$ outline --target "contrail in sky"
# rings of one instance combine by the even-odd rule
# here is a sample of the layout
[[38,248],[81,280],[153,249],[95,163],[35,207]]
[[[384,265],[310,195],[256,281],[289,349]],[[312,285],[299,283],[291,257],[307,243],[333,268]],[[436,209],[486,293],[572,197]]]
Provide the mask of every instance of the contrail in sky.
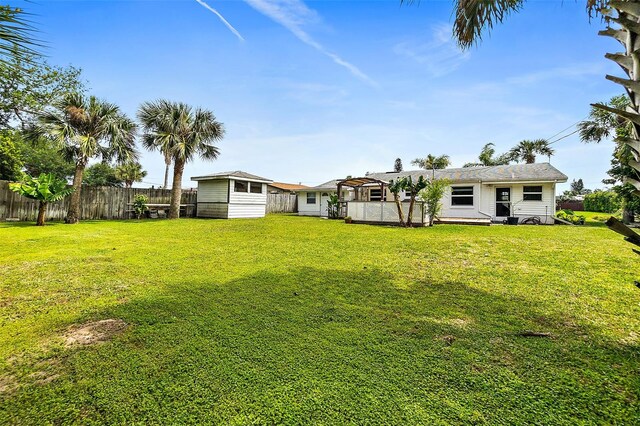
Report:
[[234,34],[242,41],[244,41],[244,39],[240,33],[220,14],[217,10],[208,5],[205,1],[201,0],[196,0],[198,3],[216,15],[217,15],[220,20],[227,26],[230,31]]
[[317,13],[313,10],[308,8],[302,0],[245,0],[249,5],[258,11],[284,27],[288,30],[301,41],[330,58],[334,63],[347,69],[351,74],[370,85],[374,87],[379,87],[376,82],[358,68],[338,55],[330,51],[310,36],[308,32],[302,28],[305,24],[317,18]]

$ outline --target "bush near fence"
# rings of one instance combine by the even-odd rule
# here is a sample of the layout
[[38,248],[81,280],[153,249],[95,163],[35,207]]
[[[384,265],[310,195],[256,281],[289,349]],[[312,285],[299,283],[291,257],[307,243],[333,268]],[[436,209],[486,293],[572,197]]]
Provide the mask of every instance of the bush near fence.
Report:
[[585,211],[613,213],[621,208],[621,201],[618,195],[612,191],[595,191],[595,192],[585,195],[583,203]]
[[[131,204],[135,196],[141,194],[148,197],[148,203],[169,204],[172,190],[156,189],[126,188],[110,187],[83,187],[81,191],[81,205],[80,220],[110,219],[126,219],[130,217]],[[14,218],[24,221],[34,221],[37,215],[38,207],[38,201],[25,198],[10,190],[7,181],[0,181],[0,221],[9,218]],[[70,199],[68,196],[65,200],[50,204],[47,209],[47,220],[64,220],[69,206]],[[196,204],[196,191],[187,189],[182,192],[181,204]]]

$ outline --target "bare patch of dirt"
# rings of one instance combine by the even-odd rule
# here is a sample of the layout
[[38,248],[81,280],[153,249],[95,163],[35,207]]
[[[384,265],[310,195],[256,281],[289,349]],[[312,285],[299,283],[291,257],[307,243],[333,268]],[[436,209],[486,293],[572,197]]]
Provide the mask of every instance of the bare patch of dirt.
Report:
[[81,345],[90,345],[106,341],[114,336],[123,332],[128,326],[122,319],[105,319],[71,327],[67,333],[63,336],[66,347]]
[[1,376],[0,377],[0,394],[3,394],[11,392],[19,387],[18,383],[15,377],[11,375],[3,375]]

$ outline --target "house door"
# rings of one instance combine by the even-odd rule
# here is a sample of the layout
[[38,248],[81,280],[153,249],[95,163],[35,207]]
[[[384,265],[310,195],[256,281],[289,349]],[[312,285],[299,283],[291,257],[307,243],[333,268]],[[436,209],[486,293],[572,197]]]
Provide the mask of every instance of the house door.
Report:
[[496,188],[496,217],[506,217],[511,215],[510,206],[510,188]]
[[323,192],[322,194],[321,192],[320,203],[320,216],[327,217],[328,215],[328,209],[329,193]]

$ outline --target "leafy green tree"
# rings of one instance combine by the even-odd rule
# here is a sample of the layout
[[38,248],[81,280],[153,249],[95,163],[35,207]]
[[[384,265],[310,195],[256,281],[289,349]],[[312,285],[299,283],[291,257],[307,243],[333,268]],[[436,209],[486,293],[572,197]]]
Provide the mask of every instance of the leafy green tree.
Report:
[[109,164],[104,162],[100,162],[87,167],[84,174],[83,185],[90,187],[120,187],[124,184],[123,180],[118,177],[115,168]]
[[73,67],[61,67],[49,65],[47,61],[38,56],[29,55],[13,57],[9,62],[0,63],[0,127],[15,127],[25,129],[36,119],[38,115],[53,104],[54,100],[72,92],[80,93],[84,91],[84,84],[80,78],[81,70]]
[[[611,163],[611,167],[606,173],[611,177],[602,181],[606,184],[613,185],[613,190],[621,197],[624,222],[629,223],[634,221],[634,213],[640,210],[640,199],[635,193],[635,187],[627,181],[632,180],[640,180],[640,173],[629,164],[635,160],[631,147],[625,142],[631,136],[633,129],[631,121],[610,111],[592,106],[587,120],[582,121],[578,124],[578,128],[581,141],[587,143],[599,143],[613,136],[615,143],[615,147]],[[601,104],[617,109],[626,110],[631,104],[629,98],[623,95],[613,96],[608,102]]]
[[536,155],[552,156],[555,152],[546,140],[542,139],[532,140],[524,140],[520,142],[513,148],[509,152],[509,158],[513,161],[519,162],[521,161],[528,164],[535,163]]
[[11,137],[4,133],[0,133],[0,180],[16,181],[20,179],[22,175],[23,162],[22,161],[19,149],[14,144]]
[[394,172],[402,172],[403,170],[402,160],[400,158],[396,158],[394,165]]
[[395,180],[390,180],[388,186],[389,191],[393,194],[394,200],[398,213],[399,221],[399,225],[403,227],[406,226],[404,215],[400,198],[400,193],[403,192],[406,185],[406,179],[402,177]]
[[[423,176],[419,176],[415,183],[410,175],[398,178],[397,180],[390,180],[388,187],[389,191],[393,194],[395,203],[398,211],[399,221],[400,226],[405,226],[409,227],[412,226],[413,216],[413,209],[416,197],[419,192],[426,187],[427,183]],[[410,197],[409,210],[407,214],[407,218],[405,223],[404,214],[402,208],[402,204],[400,200],[400,192],[409,193]]]
[[116,167],[115,174],[117,178],[124,182],[126,188],[131,188],[134,182],[141,182],[143,178],[147,176],[147,172],[142,169],[142,165],[140,163],[131,161],[123,164]]
[[190,105],[164,100],[143,103],[138,112],[138,118],[144,128],[143,145],[146,149],[155,150],[171,156],[174,166],[173,181],[171,197],[171,203],[168,218],[174,219],[179,217],[182,178],[185,164],[193,160],[197,155],[204,160],[215,160],[219,154],[219,149],[214,143],[222,139],[224,134],[223,124],[217,121],[214,115],[211,111],[198,108],[194,109]]
[[75,163],[73,182],[74,191],[71,197],[69,208],[65,222],[74,224],[79,221],[81,187],[85,170],[90,159],[100,159],[104,161],[115,159],[119,162],[130,161],[137,158],[137,152],[135,148],[135,140],[136,124],[119,110],[118,106],[99,99],[93,96],[89,97],[76,93],[70,93],[54,103],[55,109],[45,112],[39,116],[37,127],[30,132],[31,137],[48,137],[56,144],[64,155],[66,159]]
[[58,148],[49,139],[42,138],[34,143],[26,142],[17,131],[12,131],[14,141],[20,153],[26,173],[32,176],[38,176],[43,173],[47,174],[52,173],[56,178],[66,180],[73,176],[75,167],[74,163],[66,160]]
[[409,211],[407,215],[407,221],[406,226],[411,227],[413,223],[413,209],[415,202],[417,194],[425,188],[427,187],[428,182],[423,176],[419,176],[415,182],[413,181],[411,176],[406,176],[404,184],[404,191],[410,193],[410,198]]
[[450,186],[450,181],[446,179],[435,179],[428,182],[426,188],[420,191],[419,196],[426,206],[426,211],[429,217],[428,225],[433,226],[434,219],[438,217],[442,208],[442,203],[441,201]]
[[435,178],[435,169],[444,169],[448,167],[451,163],[450,158],[448,155],[435,156],[429,153],[424,159],[417,158],[412,161],[411,164],[426,170],[432,170],[432,177]]
[[498,165],[505,165],[510,163],[510,157],[508,153],[502,154],[495,157],[495,151],[493,143],[487,143],[483,147],[479,156],[479,162],[473,163],[466,163],[463,167],[493,166]]
[[45,216],[46,208],[49,203],[59,201],[73,192],[73,188],[67,187],[67,181],[58,179],[52,174],[43,174],[36,178],[25,175],[21,181],[17,183],[11,183],[9,186],[11,190],[16,192],[25,197],[39,201],[39,206],[36,226],[45,226]]

